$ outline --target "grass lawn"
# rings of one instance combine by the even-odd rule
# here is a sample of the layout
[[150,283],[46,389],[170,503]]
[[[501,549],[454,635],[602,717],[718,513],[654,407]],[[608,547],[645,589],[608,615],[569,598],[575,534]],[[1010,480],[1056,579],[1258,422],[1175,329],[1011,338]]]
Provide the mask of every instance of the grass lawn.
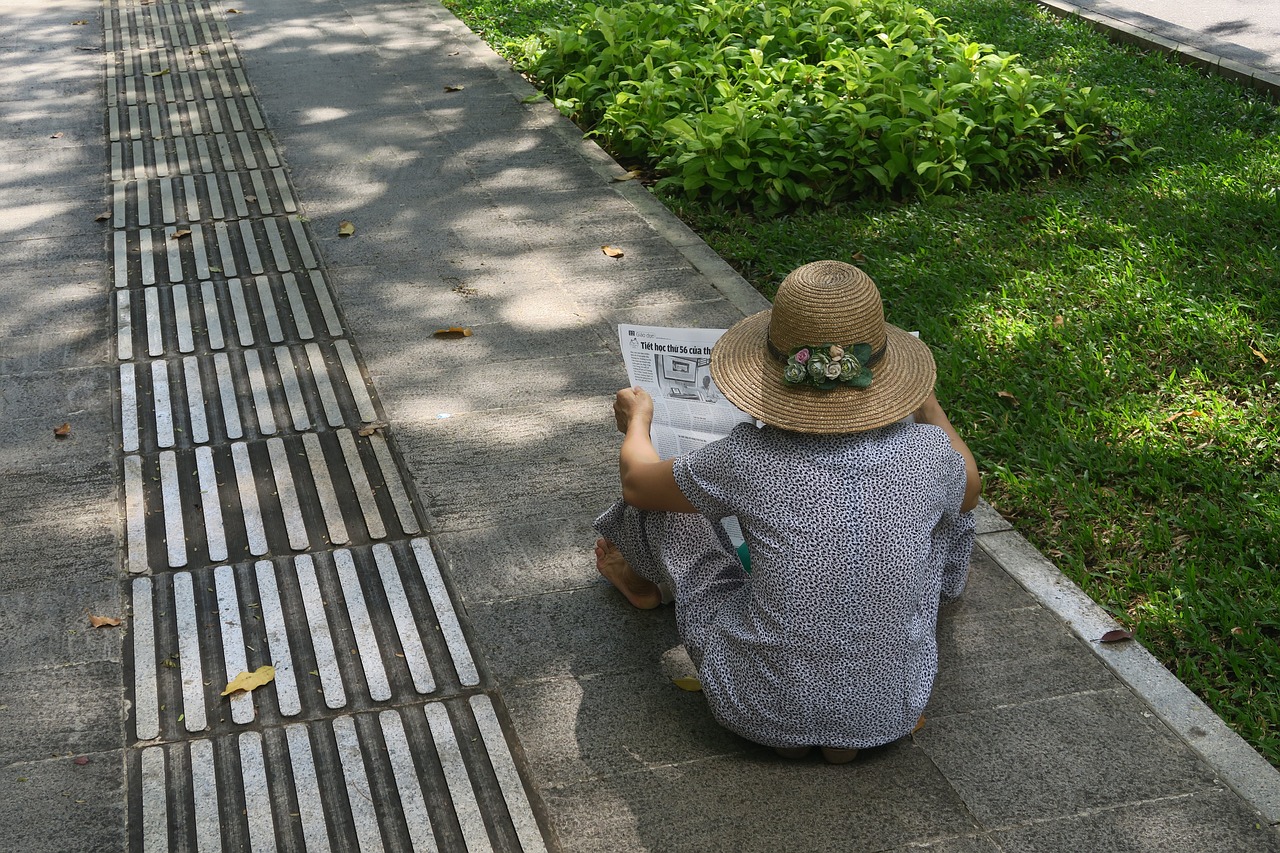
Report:
[[[985,475],[986,498],[1263,754],[1280,765],[1280,486],[1280,387],[1280,112],[1236,85],[1108,41],[1077,22],[1057,20],[1022,0],[930,0],[920,5],[951,20],[948,29],[1017,53],[1036,72],[1107,90],[1112,121],[1133,134],[1141,147],[1160,147],[1136,170],[1077,179],[1046,179],[1013,191],[986,191],[907,204],[880,201],[762,220],[674,196],[665,200],[707,242],[767,296],[790,269],[821,257],[857,262],[879,283],[891,322],[920,331],[939,361],[939,397],[974,452]],[[450,7],[496,47],[567,18],[573,5],[519,0],[448,0]]]

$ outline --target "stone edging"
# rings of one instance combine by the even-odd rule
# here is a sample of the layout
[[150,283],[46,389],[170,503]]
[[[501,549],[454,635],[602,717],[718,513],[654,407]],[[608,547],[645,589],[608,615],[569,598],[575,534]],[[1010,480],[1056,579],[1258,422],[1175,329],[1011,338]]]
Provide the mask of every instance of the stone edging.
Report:
[[[1280,773],[1227,725],[1137,641],[1104,646],[1096,640],[1107,631],[1119,627],[1111,617],[1024,538],[984,500],[978,508],[978,545],[1044,607],[1052,612],[1237,794],[1274,826],[1280,824]],[[615,182],[614,189],[631,202],[654,230],[666,238],[745,316],[768,308],[770,303],[637,181]],[[610,180],[625,174],[624,168],[544,99],[528,105],[540,122],[559,136],[604,178]],[[500,80],[505,80],[513,95],[523,100],[538,94],[506,61],[487,48],[478,52]],[[1280,76],[1271,74],[1273,91],[1280,92]],[[1044,4],[1057,3],[1065,7],[1061,0],[1036,0]],[[1262,72],[1246,69],[1255,81]]]

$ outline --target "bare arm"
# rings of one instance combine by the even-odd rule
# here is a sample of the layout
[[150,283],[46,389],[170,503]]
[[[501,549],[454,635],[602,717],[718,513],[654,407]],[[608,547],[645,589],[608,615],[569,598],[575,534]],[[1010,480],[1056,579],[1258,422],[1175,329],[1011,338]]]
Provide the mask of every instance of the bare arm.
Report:
[[653,415],[653,401],[648,393],[639,387],[622,389],[617,394],[614,406],[615,419],[619,430],[624,436],[619,456],[619,468],[624,502],[639,509],[694,513],[698,511],[681,492],[674,478],[672,460],[662,461],[653,446],[650,433]]
[[935,394],[932,393],[914,414],[915,422],[931,424],[942,428],[947,435],[952,447],[963,457],[966,474],[966,486],[961,508],[962,512],[971,510],[977,505],[981,492],[981,480],[975,460],[971,452],[951,423],[938,401]]

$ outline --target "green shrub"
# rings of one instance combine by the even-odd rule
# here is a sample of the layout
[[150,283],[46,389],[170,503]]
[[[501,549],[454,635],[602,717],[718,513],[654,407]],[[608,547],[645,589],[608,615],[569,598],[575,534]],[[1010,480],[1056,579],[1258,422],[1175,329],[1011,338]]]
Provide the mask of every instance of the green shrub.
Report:
[[613,8],[587,6],[568,27],[546,30],[520,44],[516,64],[545,88],[557,106],[622,160],[646,164],[665,176],[660,184],[771,212],[810,202],[826,204],[871,193],[903,197],[948,193],[978,184],[1004,187],[1033,176],[1131,161],[1139,153],[1132,141],[1106,122],[1097,93],[1032,74],[1010,55],[946,32],[933,15],[902,0],[800,0],[793,3],[672,0],[661,4],[632,2]]

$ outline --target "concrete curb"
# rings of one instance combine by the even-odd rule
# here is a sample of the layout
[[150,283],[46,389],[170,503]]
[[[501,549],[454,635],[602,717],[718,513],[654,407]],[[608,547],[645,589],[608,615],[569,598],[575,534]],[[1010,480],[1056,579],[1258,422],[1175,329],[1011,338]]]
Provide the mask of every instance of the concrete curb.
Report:
[[[1104,645],[1096,641],[1107,631],[1121,626],[1024,538],[985,500],[976,508],[978,545],[1043,606],[1055,614],[1073,633],[1228,785],[1271,825],[1280,825],[1280,772],[1230,728],[1138,642]],[[745,316],[768,308],[770,303],[642,185],[627,181],[612,184],[615,191],[632,203],[649,225],[673,244]],[[542,123],[558,135],[606,181],[622,175],[627,171],[544,98],[529,105]],[[492,58],[488,63],[518,99],[524,100],[539,94],[498,55],[486,50]],[[1060,0],[1036,0],[1051,8],[1070,6]],[[1274,77],[1272,91],[1280,94],[1280,78]],[[1256,82],[1261,73],[1247,68]]]
[[[1171,25],[1161,26],[1165,34],[1139,26],[1104,13],[1063,0],[1033,0],[1038,5],[1057,16],[1078,18],[1117,41],[1168,54],[1175,60],[1221,76],[1260,91],[1274,98],[1280,98],[1280,75],[1236,61],[1204,48],[1212,43],[1203,36]],[[1191,43],[1193,37],[1199,45]]]

